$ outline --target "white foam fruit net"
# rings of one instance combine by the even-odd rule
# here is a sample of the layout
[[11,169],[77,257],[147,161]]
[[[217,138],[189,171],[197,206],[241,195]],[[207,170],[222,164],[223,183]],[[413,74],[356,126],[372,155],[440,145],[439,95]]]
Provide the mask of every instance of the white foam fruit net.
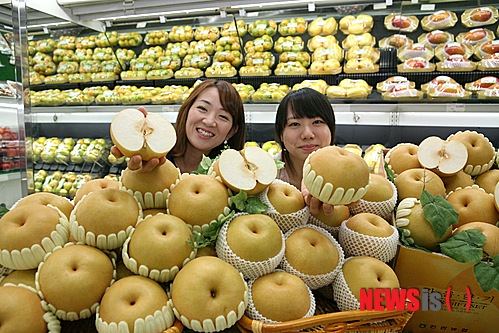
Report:
[[[302,209],[296,212],[288,214],[282,214],[277,211],[271,203],[268,197],[268,188],[258,194],[257,195],[261,202],[269,207],[265,214],[271,217],[279,226],[284,233],[297,226],[305,225],[307,222],[310,215],[310,211],[307,205]],[[276,179],[272,184],[284,184],[295,187],[288,183],[278,179]]]
[[230,224],[236,217],[244,215],[250,215],[247,213],[237,213],[228,221],[224,223],[219,233],[216,244],[216,250],[217,256],[237,269],[247,279],[256,278],[271,272],[277,267],[284,257],[285,251],[285,239],[283,234],[281,233],[282,242],[280,252],[275,256],[264,261],[254,262],[248,261],[240,257],[232,251],[227,242],[227,231]]
[[393,211],[396,205],[398,196],[396,187],[393,183],[389,181],[391,186],[392,186],[393,194],[391,198],[385,201],[378,202],[368,201],[360,199],[358,205],[349,207],[350,209],[350,213],[353,215],[361,213],[372,213],[384,218]]
[[[336,227],[333,227],[326,224],[315,217],[311,215],[310,216],[308,220],[308,224],[314,225],[322,228],[326,230],[337,240],[338,240],[338,238],[340,226]],[[350,220],[349,219],[345,220],[346,221]]]
[[[360,310],[360,302],[356,299],[354,295],[351,291],[344,277],[342,270],[340,270],[335,279],[333,283],[333,297],[337,304],[338,309],[341,311],[351,311]],[[349,260],[352,258],[347,258],[345,262]]]
[[343,265],[344,261],[344,253],[341,246],[331,234],[326,230],[320,227],[314,225],[308,224],[310,225],[300,226],[290,230],[284,235],[286,239],[295,231],[302,228],[311,228],[316,230],[320,232],[328,238],[333,244],[336,248],[338,252],[338,263],[334,270],[326,274],[312,275],[305,274],[297,270],[290,264],[285,255],[281,264],[281,268],[286,272],[297,276],[303,280],[307,286],[313,290],[315,290],[325,286],[333,282],[333,281]]
[[[257,310],[253,301],[252,294],[252,288],[253,284],[257,279],[251,279],[248,283],[249,294],[248,305],[245,313],[248,318],[258,321],[268,323],[278,323],[280,322],[269,319],[264,316]],[[311,290],[308,286],[306,286],[308,291],[310,302],[310,306],[308,312],[301,318],[308,318],[314,316],[316,307],[315,299],[314,295]],[[283,271],[277,268],[274,272]],[[295,319],[301,319],[300,317]]]
[[379,237],[361,234],[348,228],[345,221],[341,225],[339,235],[339,242],[347,257],[356,256],[370,256],[385,262],[389,261],[395,257],[397,250],[397,246],[399,239],[399,235],[397,229],[391,225],[393,232],[391,236],[387,237]]

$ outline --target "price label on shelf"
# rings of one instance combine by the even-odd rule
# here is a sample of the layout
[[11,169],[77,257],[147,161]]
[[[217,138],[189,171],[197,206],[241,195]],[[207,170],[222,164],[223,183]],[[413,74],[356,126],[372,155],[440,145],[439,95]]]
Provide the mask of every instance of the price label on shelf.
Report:
[[451,104],[447,104],[447,112],[465,112],[466,110],[466,105],[461,103],[453,103]]

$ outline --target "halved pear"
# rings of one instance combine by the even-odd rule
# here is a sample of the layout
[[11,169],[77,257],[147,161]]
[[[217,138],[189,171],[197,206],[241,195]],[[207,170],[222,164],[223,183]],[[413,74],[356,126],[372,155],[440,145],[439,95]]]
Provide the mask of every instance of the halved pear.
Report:
[[[221,178],[225,185],[231,189],[238,192],[243,190],[251,194],[255,194],[254,190],[257,188],[261,191],[271,184],[275,179],[277,175],[277,168],[274,159],[266,151],[259,147],[249,146],[239,152],[233,149],[228,149],[222,152],[218,161],[218,167]],[[262,186],[257,186],[261,184]]]
[[420,143],[418,151],[418,159],[422,167],[436,171],[440,176],[451,176],[462,170],[465,165],[468,158],[468,152],[466,146],[458,140],[447,141],[435,136],[429,136]]
[[113,118],[110,129],[112,141],[125,156],[130,157],[136,155],[140,155],[144,161],[164,156],[172,149],[176,142],[176,133],[174,127],[167,119],[160,115],[153,113],[148,113],[146,117],[141,111],[134,109],[126,109],[121,111]]

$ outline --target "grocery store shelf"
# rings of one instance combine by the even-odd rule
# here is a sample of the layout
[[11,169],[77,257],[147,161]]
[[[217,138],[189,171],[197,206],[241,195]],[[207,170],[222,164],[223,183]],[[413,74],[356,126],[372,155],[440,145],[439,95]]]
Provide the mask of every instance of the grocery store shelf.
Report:
[[[491,104],[475,104],[441,103],[439,104],[332,104],[335,111],[336,123],[340,125],[407,126],[448,126],[481,127],[499,127],[499,105]],[[54,108],[50,107],[37,107],[32,109],[33,122],[38,123],[110,123],[116,113],[126,108],[135,106],[117,105],[109,106],[66,106]],[[275,114],[278,104],[245,104],[246,123],[274,124]],[[150,112],[161,114],[171,122],[175,122],[180,105],[145,105],[146,109]]]
[[20,180],[21,178],[19,170],[18,172],[2,173],[0,173],[0,183],[12,180]]

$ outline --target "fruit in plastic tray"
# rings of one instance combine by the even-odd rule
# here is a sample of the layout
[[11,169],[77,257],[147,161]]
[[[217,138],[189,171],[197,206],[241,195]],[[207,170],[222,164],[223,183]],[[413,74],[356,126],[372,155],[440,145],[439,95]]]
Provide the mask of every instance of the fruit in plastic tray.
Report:
[[95,101],[98,102],[102,104],[117,104],[121,103],[121,96],[118,92],[112,91],[104,91],[104,92],[96,97]]
[[116,59],[112,48],[111,47],[108,47],[104,48],[95,48],[91,59],[96,60],[102,61]]
[[111,73],[119,74],[121,71],[121,67],[118,61],[116,60],[106,60],[108,61],[103,61],[101,64],[101,68],[102,72],[113,72]]
[[361,14],[356,17],[351,15],[345,16],[339,21],[339,26],[342,31],[347,34],[361,34],[367,32],[369,32],[373,25],[373,18],[369,15],[365,15]]
[[150,58],[138,58],[136,59],[132,59],[130,62],[130,70],[133,71],[147,71],[145,72],[152,70],[154,65],[154,60]]
[[363,59],[352,59],[348,60],[345,66],[346,69],[355,70],[374,69],[375,69],[374,63],[373,63],[371,59],[365,58]]
[[236,90],[237,90],[242,100],[246,100],[251,97],[251,96],[255,91],[254,87],[248,84],[239,83],[241,84],[232,83],[232,84]]
[[291,89],[286,85],[281,85],[274,83],[262,83],[259,89],[255,91],[251,97],[253,101],[257,101],[264,102],[267,100],[278,101],[282,100]]
[[115,31],[110,31],[112,32],[100,33],[98,35],[95,42],[97,47],[103,47],[116,46],[118,43],[118,33]]
[[40,84],[44,82],[44,80],[45,76],[36,72],[30,70],[29,75],[30,84],[34,85],[36,84]]
[[210,55],[214,53],[215,49],[215,45],[213,41],[206,39],[207,40],[194,41],[190,42],[189,47],[187,51],[188,54],[197,54],[205,52],[206,53]]
[[216,41],[215,47],[215,51],[217,52],[224,51],[231,51],[240,50],[241,46],[237,37],[231,36],[225,36]]
[[121,95],[125,94],[129,94],[135,91],[138,91],[139,89],[138,87],[129,85],[117,85],[113,90],[117,92]]
[[69,62],[63,61],[58,64],[57,73],[62,74],[72,74],[77,73],[79,69],[79,65],[78,62]]
[[80,62],[79,72],[82,73],[97,73],[101,71],[101,61],[97,60],[84,60]]
[[57,148],[55,152],[55,162],[61,164],[66,164],[70,162],[70,154],[73,148],[74,148],[75,142],[72,138],[65,138],[60,143]]
[[165,45],[168,41],[169,37],[168,36],[168,31],[158,30],[148,32],[144,38],[144,43],[147,45]]
[[156,69],[152,70],[147,73],[147,77],[148,79],[155,78],[162,78],[166,79],[172,77],[173,75],[173,70],[171,69]]
[[55,153],[60,143],[60,139],[53,137],[55,138],[50,138],[46,139],[43,143],[43,149],[40,155],[41,160],[45,163],[51,163],[55,161]]
[[164,55],[164,51],[163,50],[160,46],[155,46],[157,47],[151,47],[143,50],[141,54],[140,54],[138,58],[143,58],[155,60]]
[[182,92],[174,91],[161,91],[161,92],[155,95],[151,98],[151,102],[154,104],[168,104],[177,103],[181,101],[182,96]]
[[83,93],[90,96],[96,96],[103,93],[105,91],[109,91],[109,88],[106,86],[95,86],[93,87],[88,87],[83,90]]
[[[108,162],[114,165],[116,165],[120,164],[124,162],[126,157],[124,156],[120,157],[122,158],[116,158],[111,152],[108,156]],[[110,175],[106,175],[106,177],[108,176]],[[117,180],[119,179],[114,179]],[[109,177],[108,179],[110,179]]]
[[68,74],[68,79],[70,83],[73,82],[77,83],[78,82],[86,82],[90,81],[91,75],[86,73],[75,73],[73,74]]
[[218,39],[220,35],[220,31],[218,27],[207,27],[201,26],[196,29],[195,34],[195,39],[198,40],[209,40],[213,42],[214,42]]
[[70,161],[76,164],[80,164],[83,163],[83,155],[88,147],[91,141],[89,138],[84,138],[82,139],[78,139],[70,154]]
[[[221,31],[221,35],[222,37],[229,36],[237,37],[239,33],[240,38],[241,37],[247,34],[247,26],[244,20],[237,20],[235,25],[234,22],[229,23],[225,23],[222,27]],[[237,31],[236,28],[236,24],[237,26]]]
[[37,51],[47,53],[53,52],[57,47],[57,43],[55,40],[51,39],[45,39],[37,41],[36,47]]
[[28,51],[29,55],[32,55],[36,53],[36,42],[32,41],[29,41],[28,44]]
[[228,62],[233,66],[238,66],[242,63],[243,57],[240,51],[223,51],[219,52],[216,52],[214,56],[213,57],[213,61],[216,62]]
[[308,68],[310,65],[310,55],[306,52],[284,52],[279,55],[279,61],[280,63],[289,62],[297,62],[301,63],[303,67]]
[[320,61],[313,61],[310,67],[310,70],[316,72],[329,72],[334,71],[341,67],[341,65],[339,61],[335,59],[330,59],[332,60]]
[[92,35],[91,36],[81,37],[77,37],[76,42],[76,46],[78,49],[82,49],[95,48],[96,46],[96,42],[95,44],[96,38],[96,36]]
[[44,80],[44,83],[47,84],[59,84],[66,83],[69,81],[68,74],[56,74],[54,75],[46,76]]
[[273,20],[256,20],[255,22],[251,23],[248,24],[248,32],[249,32],[251,36],[261,36],[265,35],[272,36],[277,32],[277,23]]
[[55,106],[64,105],[65,103],[64,97],[60,92],[60,91],[56,89],[57,90],[51,90],[47,91],[47,93],[39,95],[40,100],[40,104],[46,106]]
[[289,51],[297,52],[302,51],[304,45],[303,42],[302,38],[299,36],[291,37],[293,36],[288,36],[286,37],[281,37],[275,42],[274,47],[275,51],[279,53],[286,52],[291,52]]
[[80,62],[84,60],[92,60],[93,56],[93,49],[77,49],[74,54],[73,59],[76,61]]
[[409,40],[406,35],[398,34],[394,34],[394,35],[387,37],[387,38],[385,43],[386,47],[392,47],[397,48],[402,47],[409,44]]
[[332,17],[325,19],[321,18],[317,18],[312,21],[309,25],[308,27],[308,31],[310,36],[325,35],[332,35],[336,33],[337,31],[338,25],[336,19]]
[[247,53],[268,51],[272,49],[273,45],[274,45],[272,37],[265,35],[254,40],[247,41],[244,48]]
[[271,71],[269,67],[265,65],[260,65],[256,66],[242,66],[239,70],[240,75],[247,76],[267,76],[271,74]]
[[276,74],[278,72],[284,72],[282,73],[291,72],[306,72],[306,68],[299,62],[288,62],[284,63],[279,63],[276,68],[275,70]]
[[150,92],[136,91],[129,94],[122,95],[122,103],[125,104],[142,104],[149,103],[151,99],[152,95]]
[[180,43],[179,42],[175,43],[168,43],[164,55],[167,56],[177,55],[182,58],[186,55],[187,55],[187,51],[189,47],[189,43],[188,42],[184,42]]
[[225,61],[223,62],[214,62],[211,66],[206,69],[206,73],[208,74],[215,75],[228,76],[232,76],[236,74],[237,72],[235,68],[229,62]]
[[279,33],[284,36],[289,35],[297,35],[305,33],[307,29],[308,24],[306,20],[302,17],[297,18],[285,19],[280,22],[278,28]]
[[416,58],[409,59],[404,62],[403,67],[409,69],[419,69],[428,68],[429,66],[429,61],[424,58],[420,57],[416,57]]
[[181,66],[181,60],[179,56],[177,55],[173,55],[169,56],[163,56],[158,58],[154,64],[154,68],[157,70],[164,70],[168,69],[175,70],[179,69]]
[[274,55],[270,52],[255,52],[251,53],[247,53],[245,58],[245,62],[247,66],[266,66],[269,68],[273,66],[275,61],[275,59]]
[[125,71],[121,72],[121,78],[124,80],[142,80],[146,78],[147,74],[148,71],[142,70],[128,70],[130,71]]
[[342,48],[337,44],[332,44],[335,46],[328,48],[324,48],[320,47],[316,49],[312,55],[312,60],[315,61],[325,61],[335,59],[339,61],[342,61],[344,57],[344,52]]
[[342,43],[343,48],[348,49],[349,49],[356,46],[364,47],[362,46],[373,46],[375,43],[375,38],[369,33],[365,33],[361,35],[354,35],[352,34],[348,35]]
[[337,41],[335,37],[333,36],[314,36],[313,38],[309,40],[307,44],[309,51],[314,52],[316,49],[321,47],[326,49],[329,48],[335,47],[335,44],[339,46]]
[[191,26],[190,25],[186,25],[184,26],[173,26],[171,31],[169,33],[169,40],[178,42],[183,41],[190,41],[192,40],[194,36],[194,32]]
[[54,62],[71,61],[79,61],[75,59],[74,58],[74,51],[69,49],[63,49],[57,48],[59,49],[54,50],[53,54],[53,58]]
[[130,32],[132,33],[128,33],[120,34],[118,38],[118,42],[119,46],[124,47],[132,47],[139,46],[142,42],[143,41],[143,37],[139,34],[135,32]]
[[47,62],[52,61],[52,58],[48,55],[44,53],[40,52],[37,52],[32,58],[32,63],[34,64],[42,62]]
[[56,47],[60,49],[69,49],[74,50],[76,47],[76,37],[74,36],[60,36]]
[[92,140],[85,151],[83,155],[83,161],[89,163],[93,163],[97,161],[103,157],[102,152],[106,147],[107,142],[103,138],[99,138],[101,139]]
[[346,60],[355,59],[359,59],[368,58],[375,62],[379,59],[379,53],[377,53],[375,49],[371,46],[366,46],[362,47],[356,46],[347,51],[345,54],[345,58]]
[[325,94],[327,89],[329,85],[323,80],[319,79],[320,80],[305,80],[300,83],[294,85],[292,89],[293,90],[295,90],[306,87],[313,89],[323,94]]
[[131,61],[131,60],[136,58],[136,56],[135,51],[128,49],[123,49],[119,48],[121,49],[117,49],[115,53],[118,60],[122,63],[123,63],[126,61]]
[[386,16],[384,22],[386,29],[391,30],[403,32],[407,33],[416,30],[419,24],[419,19],[415,16],[408,16],[397,14],[391,14]]
[[203,75],[203,71],[202,70],[198,68],[186,67],[187,68],[182,68],[175,72],[175,77],[199,77]]
[[37,63],[33,66],[33,70],[38,73],[46,76],[48,75],[52,75],[56,73],[56,66],[54,62],[52,61],[46,61]]
[[203,69],[203,70],[207,68],[210,64],[211,59],[209,55],[206,53],[201,53],[199,54],[195,54],[191,55],[189,54],[184,57],[183,63],[183,67],[191,67]]
[[91,80],[94,81],[113,81],[117,79],[118,79],[118,75],[116,73],[112,72],[99,72],[97,73],[92,73],[91,76]]

